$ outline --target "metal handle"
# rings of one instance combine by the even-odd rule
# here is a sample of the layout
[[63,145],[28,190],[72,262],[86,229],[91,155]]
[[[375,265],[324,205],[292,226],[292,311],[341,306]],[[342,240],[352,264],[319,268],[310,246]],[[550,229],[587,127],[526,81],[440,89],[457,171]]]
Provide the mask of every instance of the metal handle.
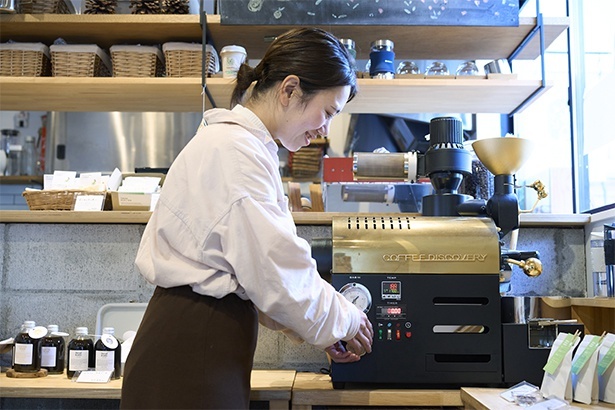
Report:
[[506,263],[510,263],[515,265],[521,267],[524,272],[527,276],[534,277],[539,276],[542,272],[542,264],[540,260],[536,258],[529,258],[526,260],[519,261],[508,257],[505,261]]

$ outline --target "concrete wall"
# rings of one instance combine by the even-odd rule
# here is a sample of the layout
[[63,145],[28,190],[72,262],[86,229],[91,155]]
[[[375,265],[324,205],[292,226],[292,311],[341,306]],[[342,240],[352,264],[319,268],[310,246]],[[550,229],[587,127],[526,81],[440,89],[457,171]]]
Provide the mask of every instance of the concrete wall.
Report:
[[[4,238],[0,248],[1,272],[0,315],[0,339],[15,337],[23,320],[34,320],[38,325],[57,324],[72,336],[77,326],[88,326],[92,334],[95,329],[97,311],[104,305],[110,303],[148,302],[154,287],[144,281],[134,267],[134,259],[145,224],[38,224],[16,223],[12,224],[0,224],[0,237]],[[586,292],[584,232],[580,226],[578,229],[545,228],[529,228],[521,230],[517,249],[539,250],[544,266],[543,274],[537,278],[528,278],[516,267],[511,282],[513,295],[541,295],[584,296]],[[275,368],[317,372],[328,365],[325,354],[308,345],[294,345],[282,335],[261,327],[255,361],[255,368]],[[331,227],[299,225],[298,234],[308,240],[315,237],[331,237]],[[3,366],[11,366],[11,354],[3,354],[1,358]]]

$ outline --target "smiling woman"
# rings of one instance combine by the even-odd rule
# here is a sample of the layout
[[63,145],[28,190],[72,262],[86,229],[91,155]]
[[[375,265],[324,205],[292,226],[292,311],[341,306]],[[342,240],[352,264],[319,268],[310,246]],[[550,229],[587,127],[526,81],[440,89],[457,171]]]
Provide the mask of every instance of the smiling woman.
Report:
[[[356,80],[351,57],[340,41],[327,32],[316,29],[296,29],[279,36],[256,68],[243,65],[238,72],[232,110],[212,109],[204,113],[203,122],[196,135],[179,154],[168,171],[160,198],[143,234],[136,260],[140,273],[157,287],[149,303],[126,363],[121,408],[249,408],[250,377],[259,323],[282,332],[294,341],[305,341],[321,349],[338,363],[360,361],[360,354],[372,352],[373,328],[366,315],[320,277],[308,243],[299,237],[283,189],[279,168],[277,139],[289,150],[294,151],[310,143],[311,139],[328,133],[330,121],[356,93]],[[245,92],[254,82],[253,92],[244,99]]]

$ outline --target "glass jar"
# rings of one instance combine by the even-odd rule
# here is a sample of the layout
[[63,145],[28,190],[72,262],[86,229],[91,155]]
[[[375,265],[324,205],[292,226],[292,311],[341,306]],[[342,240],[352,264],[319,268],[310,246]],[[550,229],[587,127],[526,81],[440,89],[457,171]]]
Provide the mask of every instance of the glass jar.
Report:
[[7,165],[5,175],[12,176],[16,176],[21,175],[22,167],[22,145],[16,144],[10,144],[8,148],[7,161]]
[[420,70],[417,64],[412,61],[402,61],[397,68],[397,74],[420,74]]
[[395,55],[394,50],[394,45],[393,41],[386,39],[380,39],[371,43],[370,48],[371,48],[369,66],[370,78],[390,79],[394,78],[395,73],[394,60]]
[[354,59],[356,59],[356,54],[355,41],[351,39],[340,39],[340,41],[346,48]]
[[37,175],[37,169],[36,165],[37,161],[37,155],[35,143],[35,137],[31,136],[26,136],[24,145],[22,150],[21,173],[23,175]]
[[459,76],[471,76],[478,75],[479,73],[478,69],[474,61],[465,61],[459,65],[456,71],[456,75]]
[[444,63],[439,61],[435,61],[428,67],[425,74],[429,76],[445,75],[449,75],[449,71],[447,67]]

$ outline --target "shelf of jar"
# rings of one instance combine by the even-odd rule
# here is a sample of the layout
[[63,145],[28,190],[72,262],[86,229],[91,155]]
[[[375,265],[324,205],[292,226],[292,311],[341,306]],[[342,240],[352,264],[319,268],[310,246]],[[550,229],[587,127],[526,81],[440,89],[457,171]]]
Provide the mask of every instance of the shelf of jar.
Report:
[[[0,110],[67,111],[114,111],[137,112],[155,111],[164,112],[202,112],[204,102],[200,78],[167,78],[163,77],[147,78],[112,77],[0,77]],[[344,113],[418,113],[441,112],[476,113],[511,113],[541,86],[541,80],[489,79],[433,79],[429,78],[384,80],[367,78],[358,80],[359,93],[355,99],[346,105]],[[233,79],[207,78],[207,87],[218,107],[229,107],[233,83]],[[548,84],[540,93],[548,90],[552,85]],[[211,109],[211,103],[207,101],[205,107]]]
[[[60,37],[70,43],[95,43],[104,49],[116,44],[160,44],[171,41],[201,42],[202,36],[199,15],[94,15],[18,14],[14,15],[0,15],[0,35],[3,42],[11,39],[15,41],[42,42],[48,45]],[[386,37],[395,43],[396,59],[439,59],[448,60],[495,59],[508,57],[536,26],[536,17],[520,17],[518,27],[435,26],[385,26],[329,25],[317,26],[329,31],[340,38],[351,38],[357,44],[357,59],[367,59],[371,41]],[[286,25],[222,25],[219,15],[207,15],[207,23],[209,35],[218,49],[229,44],[240,44],[246,48],[249,58],[261,58],[272,38],[293,27]],[[568,17],[544,17],[545,47],[549,46],[569,27]],[[517,57],[521,59],[535,59],[540,55],[538,36],[534,37]]]

